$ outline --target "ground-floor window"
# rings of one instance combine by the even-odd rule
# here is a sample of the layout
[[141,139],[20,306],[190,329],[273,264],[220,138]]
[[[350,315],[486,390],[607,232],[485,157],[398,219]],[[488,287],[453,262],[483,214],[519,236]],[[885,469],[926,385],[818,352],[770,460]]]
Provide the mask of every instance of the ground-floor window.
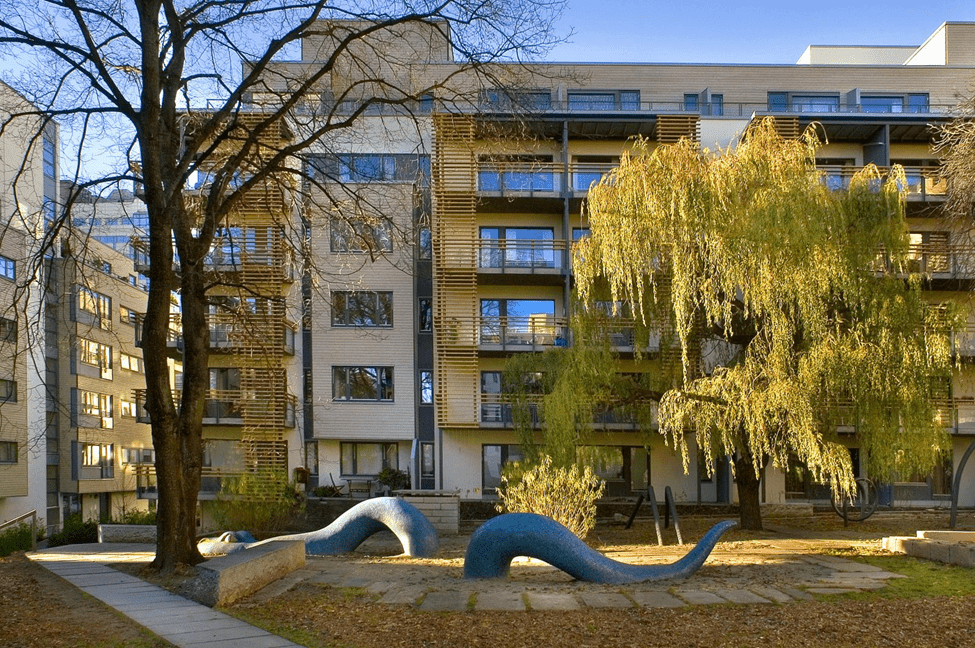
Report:
[[506,463],[522,461],[524,456],[520,446],[516,444],[499,444],[495,445],[482,445],[482,488],[484,493],[493,493],[501,484],[501,470]]
[[341,474],[349,476],[356,475],[376,475],[386,468],[398,470],[398,443],[341,443]]
[[645,491],[650,481],[649,451],[641,446],[580,446],[577,451],[577,456],[581,464],[590,466],[593,470],[606,484],[604,495],[608,497],[628,497],[634,492]]

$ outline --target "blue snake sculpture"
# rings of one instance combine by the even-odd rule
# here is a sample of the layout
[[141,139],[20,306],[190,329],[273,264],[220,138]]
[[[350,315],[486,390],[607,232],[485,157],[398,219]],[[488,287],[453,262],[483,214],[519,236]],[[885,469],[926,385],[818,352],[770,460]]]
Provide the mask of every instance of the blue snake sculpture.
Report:
[[544,561],[579,580],[596,583],[614,584],[683,578],[690,576],[701,567],[722,535],[738,524],[732,520],[720,522],[711,529],[688,554],[676,562],[666,565],[632,565],[618,562],[606,557],[588,546],[563,525],[545,516],[529,513],[510,513],[493,518],[477,529],[472,536],[465,555],[464,577],[471,579],[501,578],[508,576],[511,560],[517,556],[526,556]]

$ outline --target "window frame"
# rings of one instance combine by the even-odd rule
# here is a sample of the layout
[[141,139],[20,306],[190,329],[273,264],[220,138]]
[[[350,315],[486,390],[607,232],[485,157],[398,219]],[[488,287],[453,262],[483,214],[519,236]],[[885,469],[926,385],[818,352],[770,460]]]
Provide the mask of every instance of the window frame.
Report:
[[17,381],[10,379],[0,379],[0,403],[14,403],[18,402],[18,388]]
[[[340,442],[340,474],[344,477],[374,477],[382,470],[387,469],[399,470],[399,442],[353,441]],[[374,472],[360,466],[360,449],[365,449],[366,446],[378,446],[380,461],[380,470]],[[351,466],[346,465],[351,461]]]
[[0,255],[0,277],[12,281],[16,281],[16,261],[3,255]]
[[19,463],[19,446],[17,441],[0,440],[0,464],[5,465],[13,465]]
[[360,254],[367,253],[389,253],[394,250],[391,224],[383,219],[378,220],[373,224],[363,221],[350,222],[340,218],[331,222],[329,228],[329,238],[330,252],[335,253]]
[[[364,291],[331,291],[331,326],[337,328],[392,328],[394,324],[394,314],[393,291],[362,290]],[[370,319],[370,322],[355,321],[357,315],[360,320]],[[370,317],[370,308],[373,313]]]
[[[394,366],[336,365],[332,365],[332,402],[357,402],[362,403],[385,402],[394,402],[395,391]],[[363,379],[354,379],[361,376],[369,376],[372,371],[372,397],[356,396],[356,388],[368,387]],[[337,395],[341,390],[342,396]]]

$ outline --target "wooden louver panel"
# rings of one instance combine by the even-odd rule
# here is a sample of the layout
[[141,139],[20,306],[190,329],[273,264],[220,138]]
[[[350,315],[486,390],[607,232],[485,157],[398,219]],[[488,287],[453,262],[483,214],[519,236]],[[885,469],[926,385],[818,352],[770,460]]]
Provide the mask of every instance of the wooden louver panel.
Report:
[[435,115],[432,173],[432,229],[434,256],[434,295],[436,404],[437,424],[441,427],[476,427],[478,423],[476,403],[478,388],[477,361],[477,336],[474,324],[478,310],[476,265],[475,261],[477,238],[476,215],[476,160],[473,152],[474,124],[469,117],[454,115]]
[[694,142],[700,142],[700,115],[682,115],[659,115],[657,119],[657,140],[661,143],[675,143],[684,138]]

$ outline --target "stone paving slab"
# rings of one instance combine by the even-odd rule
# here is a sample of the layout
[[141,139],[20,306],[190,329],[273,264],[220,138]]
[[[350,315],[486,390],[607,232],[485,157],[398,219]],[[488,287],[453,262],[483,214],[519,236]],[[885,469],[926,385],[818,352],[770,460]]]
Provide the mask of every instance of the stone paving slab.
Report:
[[740,604],[767,604],[772,602],[746,589],[730,588],[722,588],[714,590],[714,593],[729,602]]
[[660,608],[667,608],[684,607],[688,604],[665,591],[636,591],[629,594],[636,604],[643,607]]
[[784,593],[796,600],[807,601],[813,600],[813,597],[807,591],[785,586],[781,586],[777,587]]
[[788,603],[793,602],[794,598],[788,594],[776,588],[768,586],[751,586],[751,591],[764,598],[776,603]]
[[474,609],[486,611],[524,611],[526,608],[522,591],[516,590],[514,591],[502,591],[480,592],[477,593]]
[[542,592],[528,592],[528,601],[532,610],[576,610],[580,608],[578,600],[570,594],[564,593]]
[[611,608],[620,609],[633,607],[633,602],[623,594],[612,592],[581,592],[579,596],[587,607],[594,608]]
[[852,593],[856,592],[857,590],[853,588],[831,587],[810,587],[807,591],[813,594],[832,595]]
[[399,587],[388,591],[381,600],[382,603],[391,604],[404,604],[413,605],[428,589],[423,586],[410,586],[406,587]]
[[680,589],[675,592],[678,597],[690,604],[695,605],[704,605],[726,603],[727,601],[714,593],[706,590],[686,589]]
[[467,611],[472,591],[435,591],[427,594],[423,601],[419,607],[420,611]]

